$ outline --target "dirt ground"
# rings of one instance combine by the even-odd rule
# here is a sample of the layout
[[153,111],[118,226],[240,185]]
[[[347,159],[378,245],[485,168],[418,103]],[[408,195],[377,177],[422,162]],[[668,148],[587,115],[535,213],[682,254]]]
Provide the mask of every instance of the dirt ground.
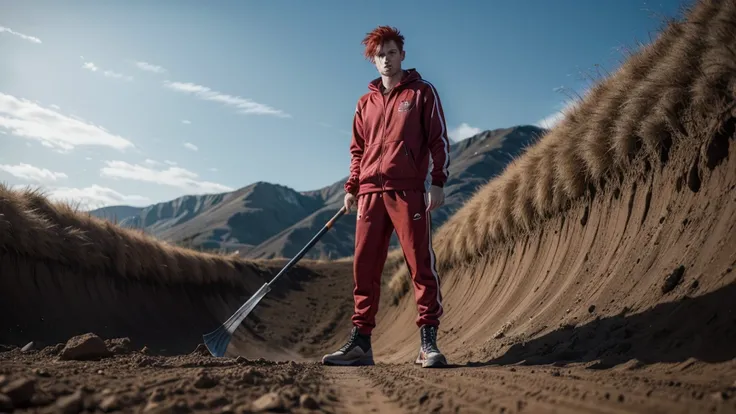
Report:
[[[389,354],[377,354],[377,366],[353,368],[320,366],[318,356],[342,342],[349,328],[350,296],[350,264],[312,264],[309,271],[301,269],[284,282],[290,293],[268,297],[238,333],[251,339],[233,342],[241,349],[231,348],[230,352],[272,355],[269,359],[240,356],[213,358],[201,344],[184,355],[135,345],[125,338],[103,338],[86,334],[58,344],[41,347],[31,343],[25,351],[16,346],[0,346],[0,412],[202,412],[247,413],[251,412],[398,413],[526,413],[569,412],[592,413],[736,413],[736,360],[709,363],[695,358],[670,362],[654,362],[633,358],[604,365],[605,358],[583,362],[565,361],[561,358],[543,359],[551,354],[532,341],[508,346],[498,359],[465,358],[452,351],[455,361],[445,369],[425,370],[413,365],[411,360],[397,361]],[[578,336],[599,340],[589,332],[609,332],[627,321],[611,319],[601,329],[579,331]],[[284,262],[273,262],[274,270]],[[315,300],[326,295],[330,300]]]
[[[0,412],[49,412],[160,412],[175,413],[198,412],[243,413],[268,411],[281,412],[369,413],[374,412],[550,413],[556,412],[605,413],[682,413],[701,412],[724,413],[736,412],[736,384],[728,374],[736,368],[734,363],[721,366],[722,376],[694,361],[683,364],[673,364],[653,370],[629,364],[614,370],[597,370],[585,365],[529,367],[521,365],[499,366],[476,366],[469,364],[438,370],[424,370],[409,364],[379,364],[373,367],[323,367],[314,362],[302,363],[210,357],[202,347],[182,356],[156,356],[145,350],[118,349],[108,355],[88,354],[89,359],[74,360],[64,357],[63,345],[37,350],[22,351],[18,348],[0,353]],[[704,368],[711,374],[704,378]]]

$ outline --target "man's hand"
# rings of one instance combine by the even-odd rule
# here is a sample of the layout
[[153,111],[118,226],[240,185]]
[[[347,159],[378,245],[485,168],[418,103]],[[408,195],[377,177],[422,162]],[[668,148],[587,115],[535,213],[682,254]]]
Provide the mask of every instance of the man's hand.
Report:
[[426,211],[431,211],[443,205],[445,196],[444,195],[444,191],[442,187],[435,186],[431,186],[428,195],[428,203]]
[[355,203],[356,199],[356,196],[351,193],[346,193],[344,199],[344,206],[346,210],[346,213],[350,213],[352,207]]

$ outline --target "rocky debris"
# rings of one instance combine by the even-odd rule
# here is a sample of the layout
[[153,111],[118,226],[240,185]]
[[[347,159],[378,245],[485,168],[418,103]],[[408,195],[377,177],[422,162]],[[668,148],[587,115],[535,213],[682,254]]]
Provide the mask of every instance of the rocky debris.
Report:
[[104,341],[98,336],[93,333],[88,333],[82,335],[76,336],[68,340],[65,347],[59,355],[59,359],[64,360],[96,360],[102,358],[111,356],[112,354],[107,348]]
[[283,409],[283,402],[278,394],[274,392],[270,392],[263,395],[252,403],[252,410],[256,412],[261,412],[270,410],[274,411]]
[[44,378],[50,377],[50,375],[48,371],[42,368],[36,368],[31,371],[34,373],[34,374],[40,377],[46,377]]
[[263,374],[256,370],[257,369],[249,368],[242,373],[241,378],[237,382],[238,385],[244,384],[251,385],[257,385],[259,380],[263,375]]
[[319,404],[315,398],[308,394],[302,394],[299,399],[299,405],[303,408],[315,410],[319,408]]
[[212,377],[206,372],[201,372],[197,377],[194,383],[194,387],[200,389],[207,389],[215,387],[218,383],[217,379]]
[[240,365],[245,365],[250,364],[251,361],[248,359],[242,356],[238,356],[235,360],[236,363]]
[[149,402],[158,402],[162,401],[166,398],[166,394],[164,392],[161,388],[155,388],[149,397]]
[[681,265],[675,269],[671,274],[667,276],[663,285],[662,286],[662,293],[665,294],[673,290],[682,280],[684,273],[685,269],[685,265]]
[[185,400],[177,400],[176,402],[167,404],[154,402],[149,402],[143,410],[143,412],[162,413],[170,414],[183,413],[188,413],[192,411]]
[[226,397],[223,395],[218,395],[208,401],[207,406],[208,408],[213,409],[226,406],[230,404],[230,400]]
[[155,365],[156,361],[155,359],[148,357],[143,357],[137,359],[136,364],[139,367],[146,367]]
[[179,413],[190,412],[191,409],[186,401],[179,399],[173,402],[167,402],[167,395],[162,388],[155,388],[149,397],[146,405],[143,410],[144,412],[167,413]]
[[45,355],[52,356],[57,356],[61,353],[65,346],[65,344],[61,343],[59,343],[54,345],[43,348],[41,352]]
[[[264,360],[245,366],[234,363],[235,359],[230,360],[230,364],[202,367],[196,365],[201,362],[209,362],[213,358],[190,354],[173,356],[144,356],[136,352],[99,361],[62,361],[58,358],[40,353],[21,353],[18,349],[0,358],[0,413],[24,410],[67,413],[96,412],[100,413],[125,412],[170,413],[200,412],[241,413],[259,411],[286,411],[309,412],[329,408],[331,403],[325,396],[329,391],[318,386],[322,372],[311,364],[277,363]],[[155,361],[154,365],[141,368],[137,364],[141,358]]]
[[36,390],[36,380],[31,378],[20,378],[10,382],[1,389],[0,393],[5,394],[16,408],[20,408],[28,406]]
[[16,348],[16,347],[9,345],[1,345],[0,343],[0,353],[8,352],[11,351]]
[[84,406],[84,395],[82,390],[78,389],[72,394],[61,397],[56,401],[55,405],[56,411],[66,414],[78,413],[83,410]]
[[122,406],[118,397],[114,395],[109,395],[111,396],[104,397],[101,401],[98,406],[103,412],[108,412],[120,410]]
[[499,339],[504,338],[506,333],[511,326],[511,322],[507,320],[501,327],[498,331],[493,334],[493,338],[495,339]]
[[692,291],[696,290],[699,286],[699,282],[698,280],[694,280],[691,282],[690,289]]
[[109,339],[104,341],[106,347],[112,354],[117,355],[124,355],[129,353],[133,351],[131,344],[131,340],[126,337],[122,338]]
[[205,356],[210,356],[211,354],[210,353],[204,344],[198,344],[194,351],[190,354],[192,355]]

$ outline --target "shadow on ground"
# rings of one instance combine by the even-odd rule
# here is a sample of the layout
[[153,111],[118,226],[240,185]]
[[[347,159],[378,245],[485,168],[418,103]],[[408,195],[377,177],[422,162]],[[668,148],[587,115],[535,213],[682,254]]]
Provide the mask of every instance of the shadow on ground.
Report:
[[[660,363],[677,363],[692,359],[710,363],[724,362],[736,358],[736,282],[714,291],[697,297],[685,296],[673,302],[664,303],[638,314],[627,314],[625,309],[620,315],[596,319],[589,323],[578,326],[568,326],[522,344],[514,344],[503,356],[483,362],[472,362],[464,366],[514,365],[539,365],[595,362],[590,369],[607,369],[636,359],[640,365]],[[691,293],[697,289],[690,286]]]

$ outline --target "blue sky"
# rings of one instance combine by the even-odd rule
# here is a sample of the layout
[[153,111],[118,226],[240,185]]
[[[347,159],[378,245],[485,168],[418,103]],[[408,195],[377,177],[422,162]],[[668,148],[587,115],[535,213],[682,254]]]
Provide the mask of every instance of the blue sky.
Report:
[[361,38],[377,25],[396,25],[407,38],[405,67],[416,68],[440,92],[451,136],[457,140],[477,131],[552,120],[568,99],[564,91],[582,93],[588,84],[583,74],[595,72],[596,64],[613,71],[622,59],[621,47],[635,47],[638,41],[647,42],[661,27],[661,16],[676,16],[682,1],[598,0],[441,1],[437,0],[367,1],[288,0],[203,2],[191,0],[122,1],[44,0],[3,2],[0,33],[0,181],[13,185],[41,185],[55,199],[75,200],[90,208],[114,204],[145,205],[185,195],[227,191],[258,181],[277,183],[302,191],[320,188],[344,177],[348,172],[350,131],[355,104],[377,72],[362,56]]

